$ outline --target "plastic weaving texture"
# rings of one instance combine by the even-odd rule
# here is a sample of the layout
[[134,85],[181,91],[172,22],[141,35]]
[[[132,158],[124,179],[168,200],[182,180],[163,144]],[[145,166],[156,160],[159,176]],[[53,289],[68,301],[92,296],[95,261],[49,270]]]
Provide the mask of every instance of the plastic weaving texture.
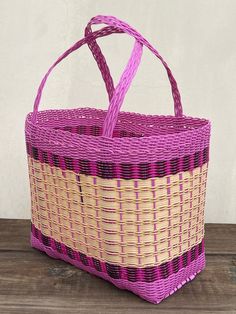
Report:
[[[40,84],[32,113],[27,114],[25,128],[31,195],[32,220],[31,239],[32,246],[55,258],[61,259],[111,282],[119,288],[129,290],[152,303],[158,303],[176,291],[183,285],[193,279],[205,266],[204,233],[204,212],[209,155],[210,121],[203,119],[183,116],[181,100],[177,84],[167,64],[152,45],[128,24],[110,16],[98,16],[91,19],[85,30],[85,37],[68,49],[51,67]],[[49,75],[55,66],[71,53],[85,44],[88,45],[100,69],[108,94],[109,106],[107,111],[89,108],[38,111],[43,89]],[[142,57],[143,46],[147,47],[164,65],[170,82],[174,103],[174,116],[145,115],[120,111],[125,96],[136,73]],[[115,88],[108,66],[96,39],[115,33],[126,33],[136,40],[129,60],[119,82]],[[103,29],[93,32],[91,26],[95,24],[107,24]]]

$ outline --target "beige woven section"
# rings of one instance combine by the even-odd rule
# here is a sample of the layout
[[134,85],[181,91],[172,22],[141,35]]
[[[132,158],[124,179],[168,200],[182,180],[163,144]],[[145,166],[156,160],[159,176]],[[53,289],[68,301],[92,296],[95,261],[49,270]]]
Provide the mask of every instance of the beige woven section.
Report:
[[29,157],[29,168],[32,198],[32,222],[44,234],[53,238],[82,253],[107,262],[124,266],[143,267],[158,265],[181,255],[200,242],[204,235],[204,209],[207,172],[207,164],[193,170],[159,178],[143,180],[137,179],[130,180],[118,179],[104,179],[97,177],[82,175],[77,176],[74,172],[43,164]]

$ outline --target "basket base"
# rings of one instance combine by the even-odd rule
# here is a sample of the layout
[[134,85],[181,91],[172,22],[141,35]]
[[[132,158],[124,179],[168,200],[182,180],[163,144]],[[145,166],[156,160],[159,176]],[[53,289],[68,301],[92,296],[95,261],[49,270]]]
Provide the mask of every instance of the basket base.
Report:
[[196,275],[204,269],[205,265],[205,253],[203,253],[195,260],[191,264],[186,267],[181,269],[178,273],[170,275],[168,278],[155,281],[156,282],[131,282],[127,280],[121,279],[116,279],[112,278],[105,273],[102,273],[91,267],[85,265],[78,261],[73,260],[68,256],[64,254],[58,252],[40,242],[31,232],[31,245],[32,247],[44,252],[48,255],[53,258],[62,260],[71,264],[75,266],[80,269],[84,270],[92,274],[102,278],[110,282],[120,289],[128,290],[148,301],[155,304],[159,303],[164,299],[173,294],[185,284],[194,279]]

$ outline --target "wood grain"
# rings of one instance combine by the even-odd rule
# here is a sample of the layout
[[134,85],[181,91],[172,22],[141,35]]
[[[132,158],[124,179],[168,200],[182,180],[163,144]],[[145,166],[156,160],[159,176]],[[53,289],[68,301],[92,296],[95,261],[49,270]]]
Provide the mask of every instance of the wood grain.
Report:
[[27,314],[50,313],[61,313],[112,314],[125,313],[146,314],[161,313],[165,314],[176,313],[190,314],[195,313],[219,313],[236,314],[236,225],[226,225],[212,224],[206,226],[207,267],[195,280],[185,286],[175,294],[158,305],[151,304],[126,291],[122,291],[105,281],[80,270],[61,261],[52,259],[29,246],[29,238],[30,223],[26,220],[0,220],[0,314],[17,313]]

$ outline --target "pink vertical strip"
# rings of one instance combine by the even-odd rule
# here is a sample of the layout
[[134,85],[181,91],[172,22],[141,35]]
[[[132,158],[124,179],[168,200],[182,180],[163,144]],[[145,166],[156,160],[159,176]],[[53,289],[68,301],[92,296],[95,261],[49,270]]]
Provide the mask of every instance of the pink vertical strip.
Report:
[[[45,168],[45,164],[43,163],[41,163],[41,168],[43,172],[44,188],[45,197],[47,210],[49,211],[50,209],[49,202],[50,186],[48,188],[47,178],[46,180],[46,175],[44,173]],[[52,236],[52,232],[51,230],[51,234]]]
[[180,198],[180,214],[179,231],[179,253],[183,252],[182,251],[182,228],[183,216],[182,218],[183,212],[183,175],[181,171],[179,174],[179,182]]
[[102,241],[101,236],[100,229],[99,216],[98,203],[98,199],[97,182],[97,178],[95,177],[93,177],[94,190],[95,198],[96,202],[95,200],[96,212],[96,223],[98,231],[97,232],[99,246],[100,252],[99,251],[100,255],[100,258],[103,259],[102,247],[101,242]]
[[53,157],[52,159],[52,154],[48,152],[48,154],[47,155],[50,167],[53,167],[54,166]]
[[[203,196],[202,191],[203,186],[202,188],[203,173],[202,169],[203,163],[203,157],[204,153],[203,153],[204,151],[203,150],[200,154],[199,164],[200,166],[200,172],[201,174],[200,179],[202,180],[200,180],[199,199],[199,206],[201,206],[202,196],[203,198],[204,196],[204,201],[205,199],[205,195]],[[209,148],[207,151],[208,153],[207,160],[209,160]],[[205,208],[205,201],[204,204],[202,204],[202,208]],[[198,222],[197,224],[197,233],[198,231]],[[204,227],[203,229],[203,233],[202,237],[204,234]],[[197,240],[198,238],[198,232],[197,234]],[[198,216],[198,220],[197,222],[199,221],[199,217]],[[205,179],[205,183],[206,185],[206,180]],[[206,186],[203,188],[205,188],[204,191],[206,188]],[[203,218],[204,220],[204,217]]]
[[199,215],[201,204],[201,196],[202,190],[201,192],[202,178],[202,167],[200,167],[199,185],[199,190],[198,188],[199,193],[198,200],[197,218],[196,225],[196,243],[198,243],[198,236],[199,226],[198,228],[199,220]]
[[79,172],[79,161],[75,159],[73,159],[73,169],[76,174],[80,173]]
[[188,250],[189,250],[191,246],[191,241],[190,243],[191,237],[191,223],[192,215],[193,201],[192,203],[193,199],[193,184],[194,176],[193,171],[190,171],[191,175],[190,180],[190,197],[189,214],[189,218],[188,235]]
[[168,206],[168,253],[169,259],[171,256],[171,252],[172,250],[170,238],[171,236],[171,190],[170,186],[171,182],[171,177],[169,176],[167,176],[167,190]]
[[86,226],[85,219],[84,202],[83,197],[83,193],[81,185],[80,176],[78,175],[76,176],[79,189],[80,200],[80,204],[82,216],[82,220],[84,236],[84,239],[85,243],[84,241],[86,248],[86,250],[89,256],[89,246],[88,242],[86,229],[85,224]]
[[[58,219],[59,233],[60,239],[62,243],[64,242],[63,235],[63,231],[61,225],[61,220],[60,216],[61,218],[60,207],[60,203],[58,199],[57,191],[55,178],[53,176],[53,184],[55,195],[55,199],[56,205],[57,215],[56,215]],[[54,175],[54,169],[55,168],[51,167],[51,174]],[[60,178],[57,179],[60,180]]]
[[[66,167],[64,159],[62,156],[59,156],[59,165],[58,165],[62,170],[66,170]],[[62,171],[62,172],[64,176],[64,171]]]
[[135,195],[136,203],[136,208],[137,212],[136,216],[137,222],[137,229],[138,237],[137,235],[138,243],[138,264],[142,265],[141,264],[141,249],[140,244],[141,246],[140,237],[140,220],[139,209],[139,205],[138,200],[139,202],[138,184],[138,180],[134,180]]
[[121,182],[118,178],[117,182],[117,186],[119,190],[118,194],[119,196],[119,205],[120,217],[119,215],[120,219],[120,232],[121,248],[121,257],[122,265],[125,261],[124,260],[124,238],[123,231],[124,233],[123,224],[123,220],[122,205],[122,201],[121,203],[122,198],[122,194],[120,190],[121,186]]
[[[206,172],[203,173],[204,177],[204,181],[205,179],[204,184],[204,201],[202,205],[204,209],[205,207],[205,201],[206,201],[205,197],[206,191],[207,179],[208,171],[207,173],[208,164],[207,162],[206,167]],[[203,237],[205,232],[204,228],[203,227],[202,234]],[[202,172],[202,168],[201,166],[201,170]],[[203,218],[204,220],[204,215]]]
[[44,174],[44,170],[45,166],[43,163],[40,163],[40,167],[41,173],[43,176],[44,189],[43,191],[44,195],[45,209],[44,207],[47,217],[47,222],[49,227],[50,235],[53,236],[52,229],[53,231],[52,224],[52,220],[50,211],[49,200],[48,194],[50,194],[50,186],[48,189],[48,184]]
[[118,163],[116,167],[116,172],[117,178],[121,178],[121,165]]
[[190,171],[193,171],[194,167],[194,154],[192,155],[190,155]]
[[165,164],[165,173],[170,174],[171,172],[171,167],[170,160],[167,160]]
[[43,159],[42,149],[41,151],[41,149],[38,149],[38,159],[42,165],[43,161],[44,163]]
[[[45,216],[42,215],[43,212],[45,215],[45,209],[42,203],[42,201],[45,199],[42,196],[42,188],[40,187],[40,183],[42,183],[42,179],[37,178],[35,181],[36,185],[37,197],[38,203],[39,215],[41,222],[42,229],[44,225],[45,228]],[[42,172],[42,164],[39,164],[39,167],[35,172],[41,176]],[[47,217],[46,218],[46,225],[48,225],[48,213],[46,212]],[[43,190],[43,194],[45,195],[45,193]],[[46,227],[47,229],[47,226]]]
[[[42,227],[42,223],[41,219],[39,203],[38,197],[37,186],[37,182],[35,176],[35,172],[34,163],[32,159],[29,159],[30,164],[31,162],[31,167],[32,175],[33,185],[31,185],[31,189],[34,190],[34,198],[35,208],[37,213],[37,217],[39,222],[40,228]],[[34,202],[30,202],[32,203],[32,210],[34,210],[33,203]],[[33,201],[33,198],[32,199]]]
[[[69,229],[70,233],[71,231],[71,237],[73,242],[73,246],[76,247],[75,235],[73,231],[74,230],[72,221],[73,219],[72,215],[73,209],[72,207],[71,209],[71,203],[70,192],[73,192],[69,189],[68,184],[66,181],[66,192],[68,208],[67,207],[69,218],[70,231]],[[75,175],[75,179],[76,181],[76,176],[73,172],[74,177]],[[63,171],[65,174],[66,177],[66,171]]]
[[158,263],[158,256],[157,251],[158,253],[157,240],[158,242],[157,235],[157,216],[156,199],[155,183],[155,179],[152,179],[151,182],[152,191],[153,199],[153,208],[154,216],[153,214],[154,224],[154,244],[155,258],[155,262]]
[[97,172],[97,170],[96,163],[92,162],[89,163],[91,174],[92,176],[96,176]]

